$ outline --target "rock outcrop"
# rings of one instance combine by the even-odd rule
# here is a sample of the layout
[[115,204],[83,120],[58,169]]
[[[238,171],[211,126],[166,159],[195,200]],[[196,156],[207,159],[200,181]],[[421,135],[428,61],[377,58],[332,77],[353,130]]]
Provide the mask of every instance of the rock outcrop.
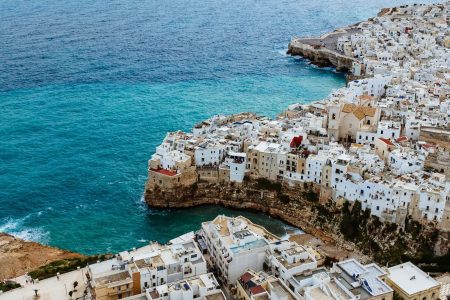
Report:
[[62,259],[84,257],[80,254],[79,254],[56,248],[43,245],[35,242],[25,241],[5,233],[0,233],[0,281],[18,276],[44,265]]
[[314,46],[311,39],[293,39],[289,44],[287,53],[294,56],[301,56],[310,60],[314,64],[320,67],[325,67],[330,66],[335,67],[337,71],[348,72],[348,73],[352,70],[352,65],[355,59],[345,55],[326,47],[320,46]]
[[449,234],[438,230],[431,226],[427,228],[410,219],[404,229],[394,224],[380,222],[378,218],[371,216],[368,211],[362,211],[358,202],[354,205],[340,206],[331,201],[328,194],[317,185],[311,184],[303,184],[292,187],[266,181],[250,180],[241,185],[233,184],[198,183],[190,187],[168,191],[150,190],[145,190],[145,199],[148,205],[155,208],[185,208],[202,205],[220,205],[229,208],[262,212],[282,220],[303,230],[307,233],[319,238],[326,244],[335,246],[354,253],[361,258],[365,255],[373,258],[382,263],[397,263],[406,257],[412,258],[424,255],[445,255],[449,250]]

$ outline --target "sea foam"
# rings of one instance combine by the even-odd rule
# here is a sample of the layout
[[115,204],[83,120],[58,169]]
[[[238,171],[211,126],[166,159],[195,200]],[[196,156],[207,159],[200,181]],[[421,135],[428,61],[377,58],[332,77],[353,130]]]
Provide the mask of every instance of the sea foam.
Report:
[[29,215],[19,219],[7,218],[3,219],[0,223],[0,232],[5,232],[23,240],[39,242],[40,243],[47,244],[50,240],[49,232],[45,231],[43,228],[37,227],[28,227],[24,224],[26,220],[31,216]]

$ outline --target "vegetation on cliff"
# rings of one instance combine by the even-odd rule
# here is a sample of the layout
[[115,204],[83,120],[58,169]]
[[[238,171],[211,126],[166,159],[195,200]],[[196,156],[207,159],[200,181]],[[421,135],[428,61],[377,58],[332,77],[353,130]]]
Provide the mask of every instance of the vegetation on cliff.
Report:
[[362,210],[361,203],[357,201],[356,203],[345,202],[340,208],[331,203],[314,205],[315,215],[315,223],[331,231],[334,227],[339,229],[338,234],[342,236],[345,240],[352,243],[365,254],[372,256],[374,260],[383,265],[392,265],[407,261],[412,261],[422,267],[425,271],[436,272],[450,270],[450,252],[443,256],[434,256],[434,248],[439,239],[440,232],[432,226],[426,227],[414,220],[407,217],[404,228],[399,227],[396,223],[381,222],[378,217],[371,215],[369,209]]
[[89,264],[95,263],[98,261],[102,261],[111,258],[111,255],[93,255],[93,256],[74,258],[64,259],[55,261],[29,272],[29,274],[33,279],[37,279],[41,280],[55,276],[59,273],[61,274],[76,270],[78,267],[82,268]]
[[6,292],[13,289],[18,288],[22,285],[19,284],[14,282],[0,282],[0,291],[5,292]]
[[437,247],[441,246],[440,252],[447,253],[449,248],[445,241],[449,237],[447,233],[438,231],[432,224],[425,226],[407,217],[404,227],[393,223],[383,222],[377,217],[371,215],[369,209],[363,210],[360,202],[351,203],[345,201],[340,207],[325,196],[320,195],[320,188],[310,183],[306,183],[292,187],[264,179],[253,180],[246,178],[243,185],[228,184],[198,183],[195,188],[179,190],[175,193],[152,192],[146,191],[145,197],[148,204],[154,207],[187,207],[208,204],[217,204],[231,208],[257,210],[279,218],[300,228],[309,233],[329,242],[334,241],[339,245],[351,251],[357,251],[371,257],[379,263],[391,265],[410,260],[418,264],[426,271],[450,270],[450,254],[439,257],[435,255]]
[[5,233],[0,233],[0,280],[11,278],[24,274],[38,267],[57,260],[83,257],[83,255],[59,249],[43,245],[35,242],[25,241]]

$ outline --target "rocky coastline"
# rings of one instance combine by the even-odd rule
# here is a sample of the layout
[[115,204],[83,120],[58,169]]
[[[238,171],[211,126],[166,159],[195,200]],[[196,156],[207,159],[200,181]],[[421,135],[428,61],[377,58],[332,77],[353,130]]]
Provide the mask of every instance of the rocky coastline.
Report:
[[29,272],[39,267],[59,260],[77,258],[82,258],[83,255],[33,242],[23,240],[5,233],[0,233],[0,282]]
[[[346,240],[333,229],[325,228],[316,224],[317,215],[313,212],[311,204],[302,197],[297,198],[295,203],[283,203],[279,198],[279,191],[264,190],[255,186],[255,182],[248,182],[241,186],[198,182],[190,187],[185,187],[162,191],[158,189],[152,189],[146,184],[144,195],[145,201],[149,207],[160,209],[175,208],[187,208],[204,205],[218,205],[228,208],[239,210],[250,210],[264,213],[301,229],[308,234],[320,239],[323,243],[353,252],[357,251],[360,257],[364,256],[357,246]],[[341,53],[335,52],[337,38],[349,32],[357,30],[351,26],[316,38],[293,38],[288,46],[287,54],[294,56],[301,56],[311,61],[311,63],[320,67],[334,67],[338,71],[347,73],[347,80],[356,77],[350,72],[354,59]],[[298,193],[298,190],[283,187],[283,192],[291,195]],[[316,193],[320,193],[320,186],[311,187]]]
[[[383,223],[355,205],[348,207],[335,205],[329,198],[329,192],[314,184],[304,184],[293,187],[257,180],[247,180],[243,185],[230,184],[219,184],[200,182],[188,188],[183,188],[170,191],[151,190],[145,189],[145,201],[150,207],[162,209],[173,208],[186,208],[204,205],[218,205],[237,210],[250,210],[264,213],[301,229],[308,234],[321,240],[324,245],[332,246],[364,261],[376,260],[383,263],[397,263],[406,258],[416,258],[424,256],[438,256],[448,254],[450,234],[438,231],[433,227],[426,228],[411,220],[408,226],[399,233],[397,226],[387,223]],[[327,253],[323,253],[331,259],[338,259],[338,257]],[[348,218],[352,219],[347,225]],[[349,226],[354,228],[345,228]]]
[[[424,226],[413,220],[407,220],[405,228],[399,228],[394,224],[381,222],[353,204],[337,205],[331,201],[331,191],[312,183],[291,187],[283,184],[276,188],[264,188],[258,185],[257,180],[248,179],[244,184],[197,182],[189,187],[168,190],[150,189],[147,183],[144,194],[146,203],[152,208],[187,208],[202,205],[219,205],[229,208],[243,210],[252,210],[264,213],[300,228],[309,234],[318,237],[324,242],[355,253],[368,256],[382,263],[397,263],[406,259],[413,260],[428,257],[448,256],[450,245],[450,232],[438,230],[434,225]],[[346,55],[341,51],[336,50],[336,44],[339,37],[358,32],[357,26],[353,25],[316,38],[293,38],[289,44],[287,53],[294,56],[301,56],[311,61],[311,63],[320,67],[333,66],[337,71],[346,72],[348,80],[360,79],[365,77],[364,73],[353,74],[353,64],[359,62],[354,58]],[[383,9],[378,15],[388,14],[392,9]]]
[[[294,38],[289,44],[287,53],[293,56],[301,56],[311,61],[311,63],[320,67],[334,67],[337,71],[346,72],[351,75],[352,62],[356,61],[352,58],[332,49],[332,47],[336,45],[337,36],[342,35],[342,33],[335,33],[332,37],[328,36],[321,38]],[[327,41],[326,47],[324,41]]]

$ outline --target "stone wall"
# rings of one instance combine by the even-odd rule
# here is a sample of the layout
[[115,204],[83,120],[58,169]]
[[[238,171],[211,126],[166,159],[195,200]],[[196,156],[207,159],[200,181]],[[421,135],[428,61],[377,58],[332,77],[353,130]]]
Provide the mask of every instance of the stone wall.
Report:
[[187,187],[192,185],[197,182],[197,174],[196,170],[194,166],[193,166],[180,173],[172,176],[161,173],[157,171],[149,170],[148,178],[145,189],[152,190],[157,190],[168,191],[182,187]]

